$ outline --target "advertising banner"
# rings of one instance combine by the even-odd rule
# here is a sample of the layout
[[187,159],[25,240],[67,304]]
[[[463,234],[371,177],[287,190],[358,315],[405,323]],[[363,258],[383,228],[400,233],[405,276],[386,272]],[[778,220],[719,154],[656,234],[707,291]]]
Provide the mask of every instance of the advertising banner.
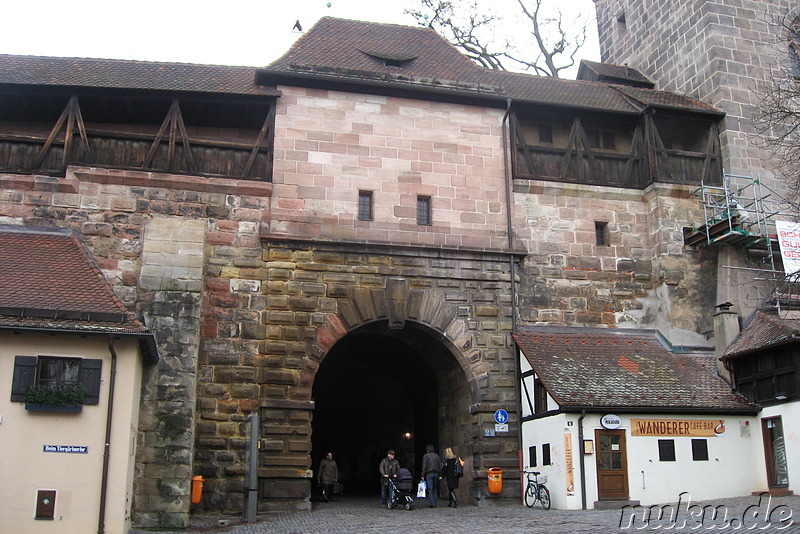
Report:
[[783,260],[784,270],[787,275],[800,271],[800,223],[776,220],[775,223],[782,260]]

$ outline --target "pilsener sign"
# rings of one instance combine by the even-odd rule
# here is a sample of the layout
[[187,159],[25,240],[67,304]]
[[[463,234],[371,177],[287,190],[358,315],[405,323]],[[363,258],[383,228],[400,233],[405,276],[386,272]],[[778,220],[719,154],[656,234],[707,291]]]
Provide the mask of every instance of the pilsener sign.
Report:
[[725,429],[724,420],[685,420],[663,419],[631,419],[631,436],[684,437],[712,437],[721,435],[725,433]]

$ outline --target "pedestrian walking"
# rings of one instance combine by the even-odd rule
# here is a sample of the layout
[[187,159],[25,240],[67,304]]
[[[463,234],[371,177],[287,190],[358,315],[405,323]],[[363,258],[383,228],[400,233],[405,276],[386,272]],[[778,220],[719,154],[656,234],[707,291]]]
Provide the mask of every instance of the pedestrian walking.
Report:
[[463,461],[453,453],[452,449],[448,447],[444,452],[444,460],[442,470],[442,474],[444,477],[447,485],[449,498],[448,503],[448,507],[457,507],[458,503],[455,491],[459,486],[459,480],[463,475]]
[[426,489],[431,508],[435,508],[438,503],[440,481],[442,466],[442,458],[436,453],[433,444],[426,445],[426,454],[423,456],[421,472],[426,484]]
[[389,478],[396,478],[399,468],[400,468],[398,460],[395,459],[395,451],[391,449],[387,451],[387,456],[380,461],[379,470],[381,477],[381,507],[387,507],[393,498],[391,485],[388,484]]
[[327,503],[332,496],[334,483],[338,482],[339,477],[338,466],[333,457],[333,453],[328,451],[326,455],[320,463],[318,474],[318,481],[322,489],[323,498]]

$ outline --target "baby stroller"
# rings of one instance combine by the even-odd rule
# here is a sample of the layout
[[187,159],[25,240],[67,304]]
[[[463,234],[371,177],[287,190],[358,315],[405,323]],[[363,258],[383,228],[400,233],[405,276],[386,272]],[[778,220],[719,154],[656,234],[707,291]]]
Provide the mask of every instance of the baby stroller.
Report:
[[403,507],[407,510],[412,510],[414,507],[414,481],[411,472],[405,468],[399,468],[396,478],[389,478],[387,483],[391,484],[391,496],[389,508],[394,508],[402,503]]

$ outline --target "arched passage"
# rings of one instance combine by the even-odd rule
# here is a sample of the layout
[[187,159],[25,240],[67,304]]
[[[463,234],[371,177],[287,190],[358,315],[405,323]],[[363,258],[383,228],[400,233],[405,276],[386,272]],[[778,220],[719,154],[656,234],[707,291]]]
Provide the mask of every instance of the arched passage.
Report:
[[439,452],[445,447],[452,447],[465,457],[471,448],[469,407],[472,402],[469,385],[461,366],[445,344],[428,328],[410,321],[401,329],[389,329],[386,321],[378,321],[352,331],[336,342],[321,361],[313,384],[314,410],[312,426],[312,459],[315,469],[326,451],[334,452],[344,481],[350,491],[377,491],[377,466],[387,449],[395,449],[402,466],[409,468],[415,477],[419,477],[419,465],[426,443],[433,443]]

